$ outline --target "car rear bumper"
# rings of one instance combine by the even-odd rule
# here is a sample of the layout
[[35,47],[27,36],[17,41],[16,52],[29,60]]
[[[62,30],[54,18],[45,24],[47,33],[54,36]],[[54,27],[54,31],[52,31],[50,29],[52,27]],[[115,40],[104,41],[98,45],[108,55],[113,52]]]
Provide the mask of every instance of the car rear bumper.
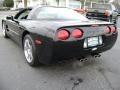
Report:
[[[103,42],[103,44],[98,46],[96,46],[89,48],[84,48],[84,43],[85,39],[84,39],[77,41],[65,42],[61,41],[51,42],[47,43],[47,46],[46,44],[42,53],[42,55],[38,54],[39,60],[42,63],[46,64],[55,63],[62,60],[67,59],[76,58],[80,58],[84,56],[84,57],[89,55],[94,54],[101,53],[110,49],[113,47],[117,39],[117,34],[119,33],[114,33],[116,34],[113,34],[109,36],[104,35],[102,36]],[[93,50],[93,48],[98,48],[95,50]]]

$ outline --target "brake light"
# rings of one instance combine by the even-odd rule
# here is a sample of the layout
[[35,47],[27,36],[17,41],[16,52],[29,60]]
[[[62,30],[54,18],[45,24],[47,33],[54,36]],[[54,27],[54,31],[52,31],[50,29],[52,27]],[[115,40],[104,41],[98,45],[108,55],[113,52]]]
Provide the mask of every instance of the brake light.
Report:
[[65,29],[60,29],[62,30],[58,31],[57,36],[59,40],[64,40],[68,39],[70,35],[68,31]]
[[72,31],[72,36],[76,38],[81,38],[83,35],[83,31],[79,29],[78,30],[77,28]]
[[111,27],[111,32],[114,33],[116,32],[116,27],[114,26]]
[[105,29],[106,34],[110,34],[111,32],[110,27],[108,25]]

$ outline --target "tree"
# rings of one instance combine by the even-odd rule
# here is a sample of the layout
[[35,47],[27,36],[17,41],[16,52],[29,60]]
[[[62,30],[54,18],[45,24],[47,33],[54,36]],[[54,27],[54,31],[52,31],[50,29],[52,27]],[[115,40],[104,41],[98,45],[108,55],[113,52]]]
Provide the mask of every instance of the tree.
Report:
[[8,7],[13,7],[14,4],[13,0],[4,0],[3,5],[3,6]]

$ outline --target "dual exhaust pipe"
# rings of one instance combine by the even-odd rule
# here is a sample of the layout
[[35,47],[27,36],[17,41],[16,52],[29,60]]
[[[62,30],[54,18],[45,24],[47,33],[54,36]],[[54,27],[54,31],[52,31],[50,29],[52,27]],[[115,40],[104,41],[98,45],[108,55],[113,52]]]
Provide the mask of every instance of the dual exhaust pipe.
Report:
[[[87,58],[83,56],[83,57],[78,60],[81,62],[86,61],[90,58]],[[92,54],[91,56],[95,58],[98,58],[102,56],[99,54]]]
[[92,56],[95,58],[100,57],[102,56],[99,54],[97,54]]
[[81,62],[83,62],[88,60],[88,58],[82,58],[78,60]]

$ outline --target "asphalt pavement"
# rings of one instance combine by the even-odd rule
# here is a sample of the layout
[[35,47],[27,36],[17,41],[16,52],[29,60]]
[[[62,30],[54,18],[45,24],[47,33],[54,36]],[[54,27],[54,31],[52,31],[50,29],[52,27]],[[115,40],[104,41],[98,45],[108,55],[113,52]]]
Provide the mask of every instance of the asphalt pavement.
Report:
[[[4,39],[2,35],[1,22],[0,20],[0,22],[0,90],[120,90],[120,35],[118,38],[117,42],[114,47],[110,50],[106,52],[101,54],[102,56],[99,58],[92,58],[90,57],[88,61],[82,63],[76,60],[71,60],[60,64],[50,65],[45,65],[34,68],[29,66],[26,62],[24,56],[23,51],[16,43],[9,39]],[[0,12],[0,19],[10,14],[12,14],[15,12]],[[118,29],[120,25],[118,23]]]

